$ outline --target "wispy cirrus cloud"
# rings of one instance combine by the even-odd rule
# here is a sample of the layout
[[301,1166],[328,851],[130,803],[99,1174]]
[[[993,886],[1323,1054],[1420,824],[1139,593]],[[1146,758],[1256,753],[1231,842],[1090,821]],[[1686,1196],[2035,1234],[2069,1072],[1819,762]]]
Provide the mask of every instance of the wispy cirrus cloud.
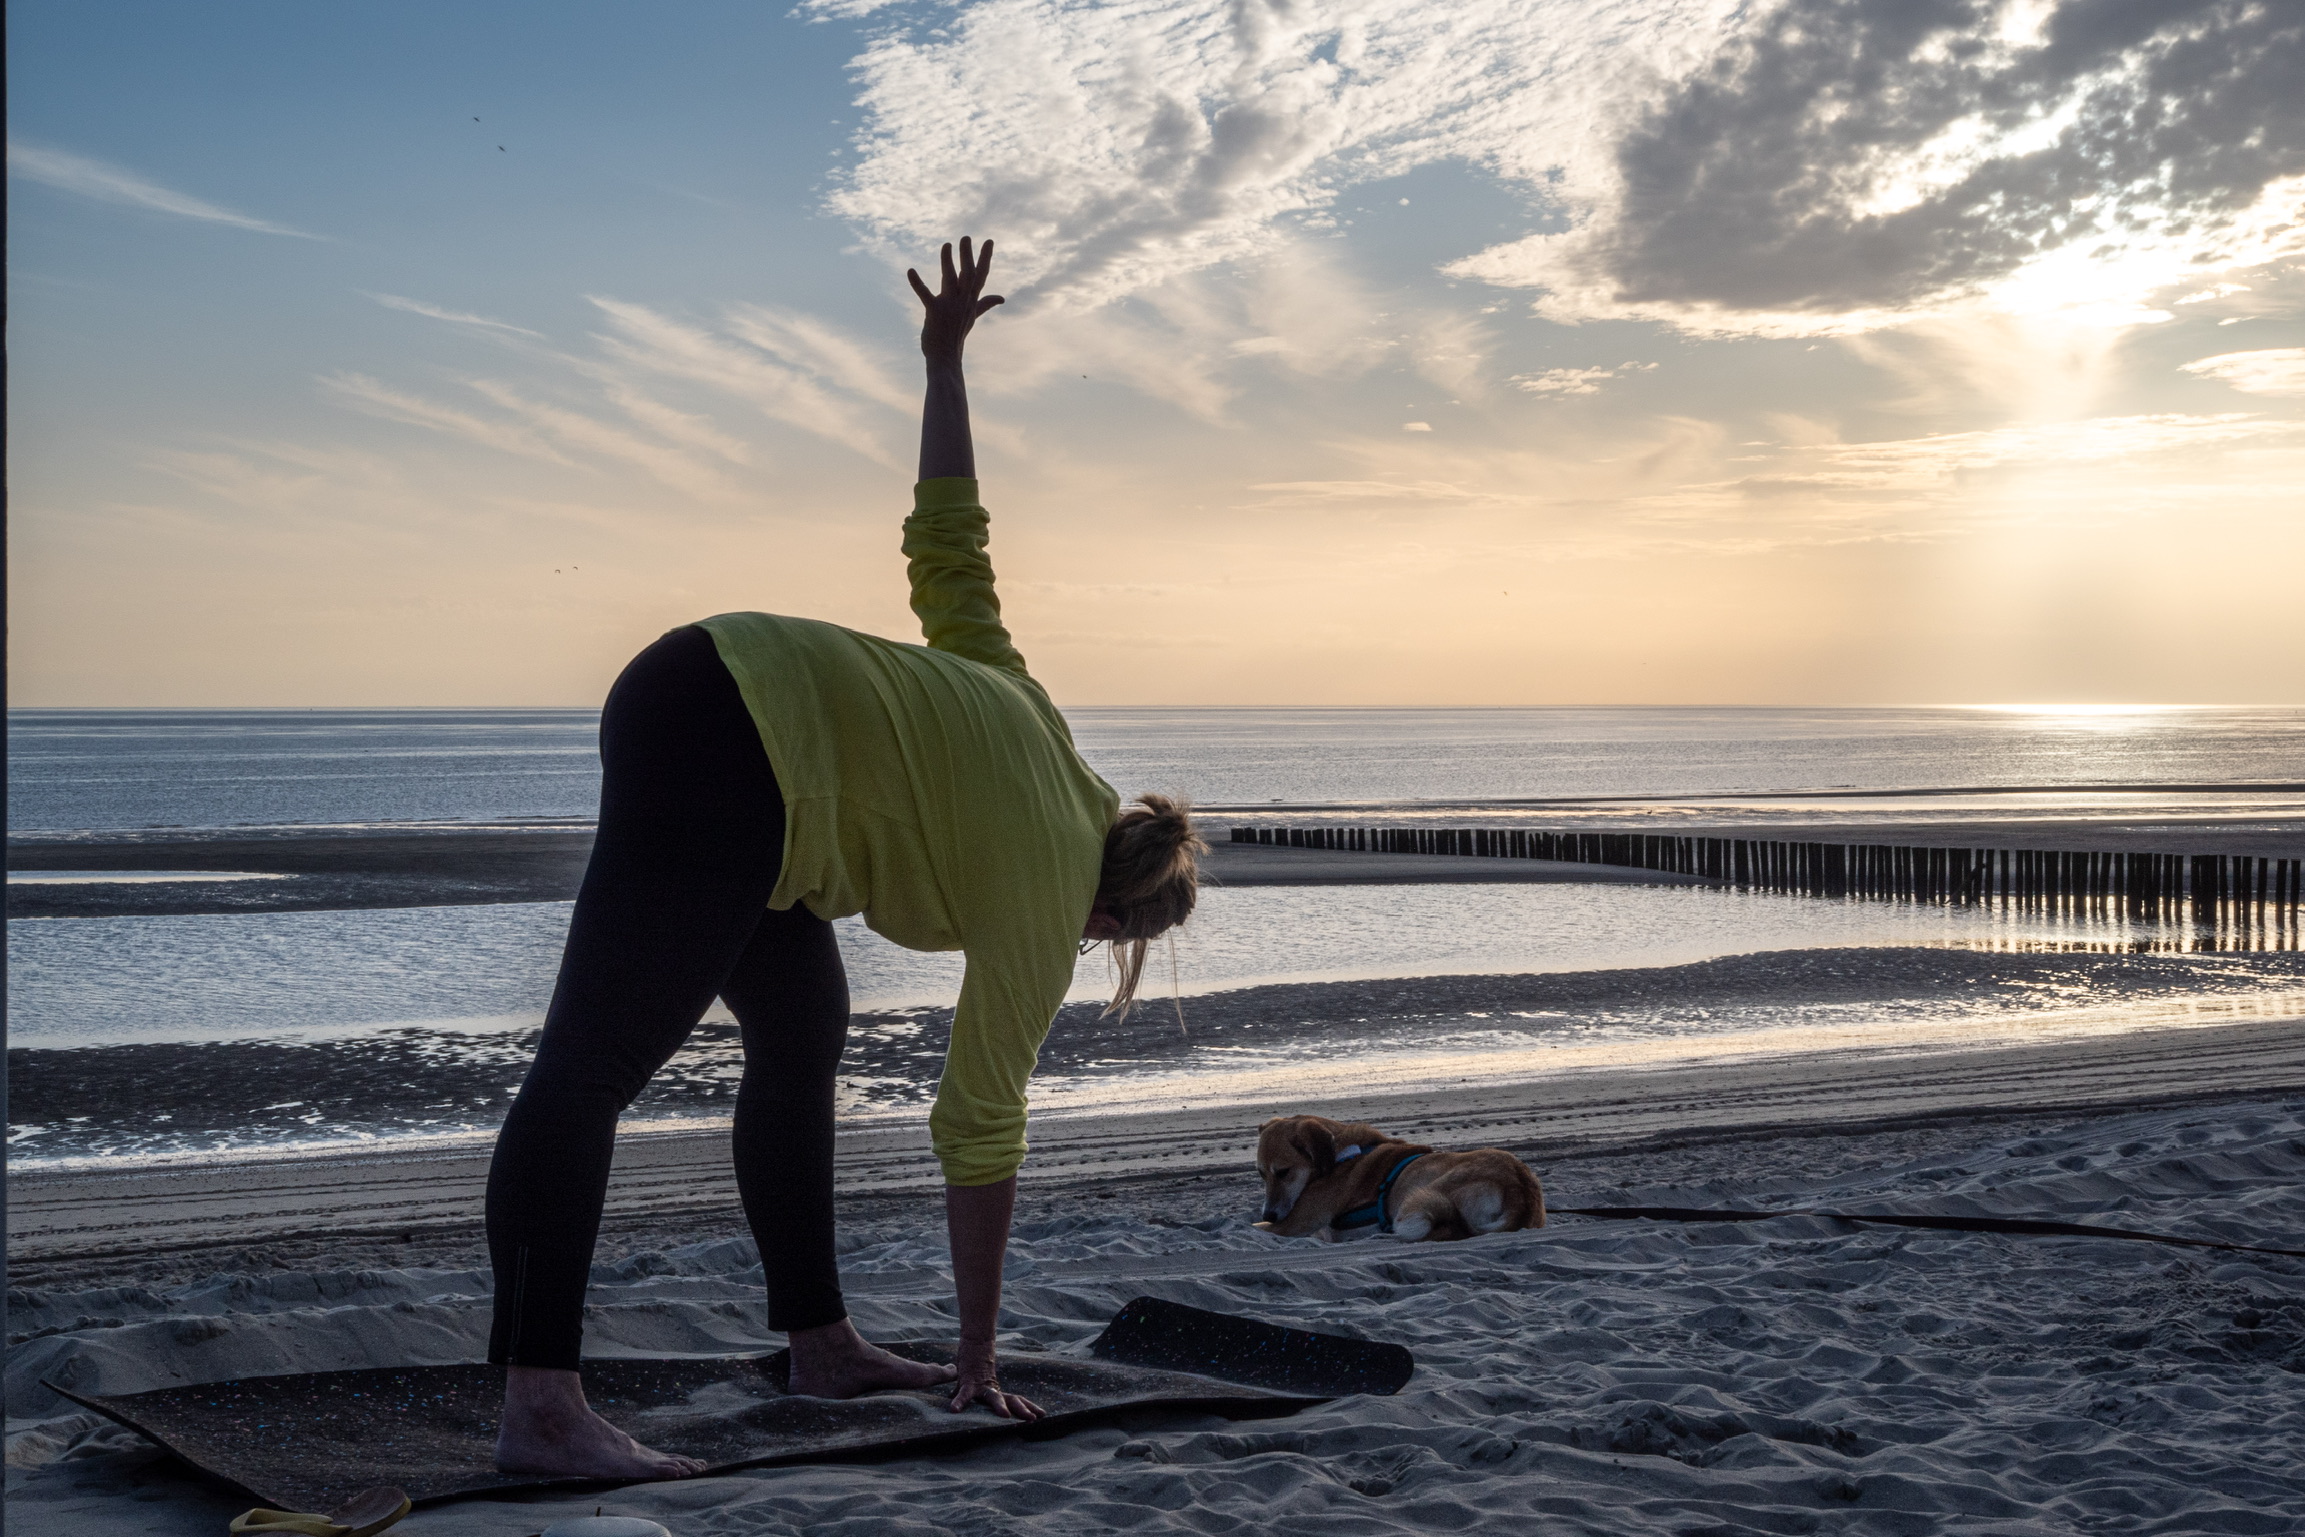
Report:
[[2305,424],[2248,413],[2155,413],[1855,442],[1737,443],[1706,422],[1669,418],[1626,432],[1599,457],[1520,451],[1469,458],[1419,440],[1369,440],[1344,446],[1364,471],[1353,478],[1257,483],[1243,509],[1279,514],[1353,514],[1431,530],[1435,548],[1500,539],[1539,559],[1678,550],[1750,554],[1780,548],[1935,539],[1978,527],[2044,519],[2084,526],[2198,501],[2205,487],[2242,488],[2227,471],[2233,451],[2273,457],[2246,481],[2246,495],[2263,500],[2270,485],[2305,493]]
[[686,445],[666,442],[582,411],[531,398],[499,380],[469,380],[467,386],[512,417],[577,455],[605,458],[632,466],[660,482],[704,501],[726,500],[738,491],[717,468],[686,451]]
[[895,430],[892,411],[910,408],[876,368],[865,366],[866,351],[825,323],[756,306],[739,310],[731,321],[735,337],[632,303],[593,295],[591,301],[610,325],[602,340],[611,358],[631,370],[688,381],[745,403],[772,420],[829,439],[887,467],[899,466],[889,441]]
[[1960,476],[1993,471],[2029,471],[2071,466],[2110,468],[2180,455],[2305,436],[2305,424],[2268,419],[2249,413],[2192,414],[2160,413],[1997,428],[1872,442],[1824,444],[1792,451],[1785,468],[1752,479],[1749,484],[1788,488],[1800,486],[1891,494],[1951,487]]
[[435,431],[502,452],[570,468],[582,468],[524,424],[478,416],[387,385],[371,377],[350,371],[322,377],[321,386],[356,410],[388,420]]
[[2243,392],[2273,396],[2305,397],[2305,348],[2286,348],[2227,353],[2196,360],[2181,366],[2181,372],[2216,380]]
[[1557,368],[1536,373],[1512,376],[1511,382],[1521,391],[1542,396],[1568,396],[1597,394],[1606,382],[1656,368],[1655,363],[1628,362],[1612,367]]
[[458,325],[473,327],[542,340],[543,334],[528,328],[474,314],[451,310],[422,301],[395,295],[370,292],[366,296],[384,307]]
[[120,166],[61,150],[12,141],[8,144],[7,161],[10,176],[30,180],[98,201],[141,208],[186,219],[226,225],[255,232],[311,240],[328,238],[254,217],[160,185]]
[[819,317],[757,305],[734,305],[718,323],[678,319],[645,306],[598,296],[591,301],[607,323],[592,351],[559,348],[531,329],[392,295],[370,295],[390,307],[481,330],[501,340],[522,363],[519,377],[460,377],[451,400],[348,370],[320,380],[334,398],[362,413],[534,461],[589,473],[636,471],[701,503],[729,505],[749,494],[727,471],[760,463],[763,446],[727,420],[731,413],[759,417],[842,445],[885,467],[899,468],[891,443],[916,404],[879,351]]

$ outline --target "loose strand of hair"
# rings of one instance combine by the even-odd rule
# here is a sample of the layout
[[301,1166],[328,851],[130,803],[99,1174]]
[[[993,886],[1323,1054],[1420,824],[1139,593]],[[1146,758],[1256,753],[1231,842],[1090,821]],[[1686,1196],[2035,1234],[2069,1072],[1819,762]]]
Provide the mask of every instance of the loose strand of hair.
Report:
[[1166,937],[1166,943],[1172,982],[1172,1001],[1181,1037],[1189,1042],[1189,1034],[1181,1004],[1181,973],[1173,928]]
[[1118,973],[1115,995],[1099,1018],[1117,1017],[1125,1021],[1133,1011],[1149,941],[1139,938],[1112,941],[1108,950],[1108,956]]

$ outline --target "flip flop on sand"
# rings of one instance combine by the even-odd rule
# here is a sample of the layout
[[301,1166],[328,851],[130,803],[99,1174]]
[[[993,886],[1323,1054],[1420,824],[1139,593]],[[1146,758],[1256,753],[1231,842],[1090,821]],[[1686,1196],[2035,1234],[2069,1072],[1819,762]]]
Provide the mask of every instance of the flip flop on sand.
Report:
[[412,1509],[412,1501],[400,1488],[380,1487],[363,1492],[333,1512],[324,1515],[255,1508],[232,1520],[229,1530],[233,1537],[344,1537],[373,1537],[401,1520]]

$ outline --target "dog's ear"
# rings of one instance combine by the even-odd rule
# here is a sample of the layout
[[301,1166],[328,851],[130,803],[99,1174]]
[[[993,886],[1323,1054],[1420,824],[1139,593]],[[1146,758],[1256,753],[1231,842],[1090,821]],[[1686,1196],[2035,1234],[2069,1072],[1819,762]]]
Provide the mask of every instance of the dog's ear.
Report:
[[1317,1118],[1307,1117],[1303,1132],[1303,1145],[1313,1162],[1313,1177],[1317,1179],[1330,1175],[1336,1166],[1336,1142],[1328,1124]]

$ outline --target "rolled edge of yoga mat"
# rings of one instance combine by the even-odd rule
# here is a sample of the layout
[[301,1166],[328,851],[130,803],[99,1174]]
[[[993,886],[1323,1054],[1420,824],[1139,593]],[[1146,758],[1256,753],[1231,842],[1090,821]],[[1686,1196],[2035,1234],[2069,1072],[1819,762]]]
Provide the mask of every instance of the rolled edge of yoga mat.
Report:
[[1152,1297],[1139,1297],[1124,1305],[1089,1349],[1095,1358],[1152,1369],[1187,1372],[1275,1392],[1329,1398],[1361,1394],[1391,1396],[1407,1383],[1416,1368],[1412,1354],[1403,1346],[1286,1327],[1240,1316],[1209,1311]]

